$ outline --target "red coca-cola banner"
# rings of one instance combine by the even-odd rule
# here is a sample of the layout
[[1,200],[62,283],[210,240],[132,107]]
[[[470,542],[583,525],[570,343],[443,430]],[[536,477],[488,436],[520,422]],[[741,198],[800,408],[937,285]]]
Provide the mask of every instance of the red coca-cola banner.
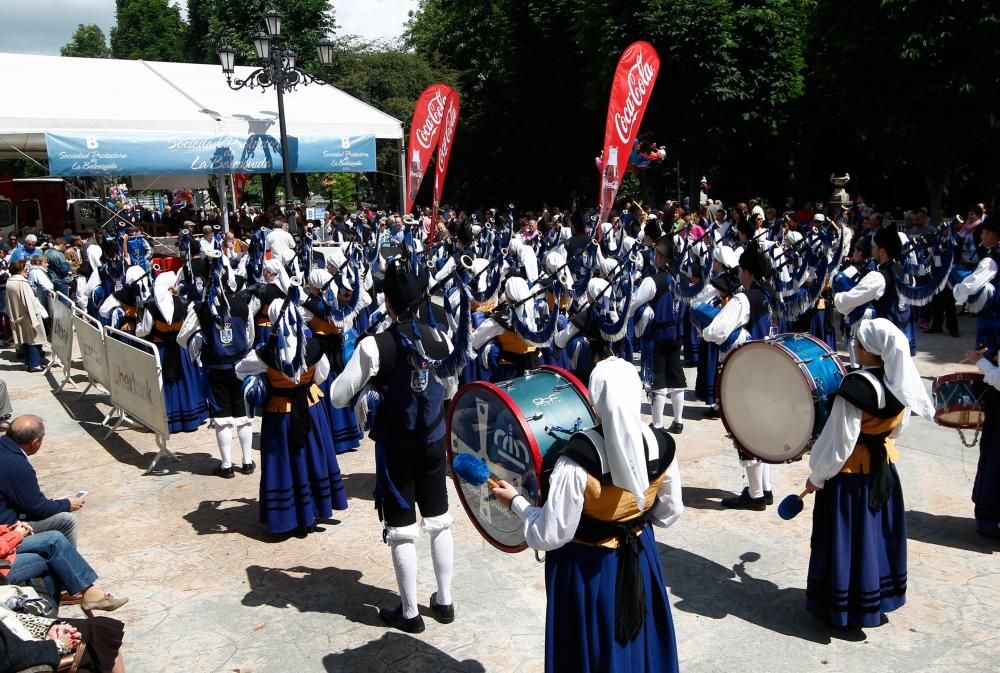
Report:
[[435,225],[437,221],[437,216],[446,177],[447,169],[460,110],[460,102],[457,93],[452,90],[447,99],[443,128],[437,150],[434,190],[432,209],[432,222],[429,240],[433,243]]
[[422,182],[431,156],[439,140],[443,124],[448,96],[455,92],[445,84],[433,84],[423,91],[417,102],[411,123],[407,155],[407,174],[406,213],[411,212],[417,193]]
[[[613,80],[607,117],[602,158],[603,162],[601,179],[599,224],[604,223],[613,206],[629,156],[636,137],[659,70],[660,60],[654,47],[649,42],[639,41],[630,45],[621,56]],[[597,235],[601,238],[601,229],[599,225]]]

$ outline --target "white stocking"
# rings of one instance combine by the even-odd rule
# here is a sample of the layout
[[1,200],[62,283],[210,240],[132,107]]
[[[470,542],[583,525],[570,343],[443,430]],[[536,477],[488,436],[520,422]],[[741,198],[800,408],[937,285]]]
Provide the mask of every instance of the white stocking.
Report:
[[685,389],[671,389],[670,394],[673,411],[674,421],[678,423],[683,423],[683,414],[685,395]]
[[228,417],[212,419],[223,467],[224,468],[232,467],[231,458],[231,450],[232,436],[230,428],[232,427],[232,419]]
[[771,481],[770,474],[770,465],[762,462],[762,487],[763,491],[772,491]]
[[402,605],[402,616],[407,619],[415,618],[418,614],[417,591],[417,554],[415,542],[399,540],[390,542],[391,554]]
[[431,533],[431,553],[437,585],[436,604],[441,605],[450,605],[452,601],[451,594],[451,587],[453,571],[453,536],[450,528]]
[[760,499],[763,495],[763,477],[764,465],[757,460],[751,462],[746,467],[748,482],[749,494],[751,498]]
[[663,416],[665,400],[667,393],[667,389],[654,390],[650,397],[651,403],[651,409],[652,423],[655,428],[662,428],[663,424]]
[[248,465],[252,462],[252,444],[253,430],[252,421],[248,418],[244,417],[237,420],[237,433],[242,452],[243,465]]

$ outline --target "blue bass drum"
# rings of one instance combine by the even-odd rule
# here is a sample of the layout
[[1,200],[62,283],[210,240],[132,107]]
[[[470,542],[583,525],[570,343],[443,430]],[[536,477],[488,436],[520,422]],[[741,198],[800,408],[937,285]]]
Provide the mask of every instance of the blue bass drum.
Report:
[[808,334],[781,334],[772,338],[747,342],[732,350],[721,364],[717,382],[717,397],[720,401],[722,421],[738,449],[767,463],[784,463],[799,459],[812,445],[827,421],[833,395],[839,388],[846,371],[839,358],[825,343]]
[[[484,460],[494,476],[510,483],[533,504],[540,505],[544,502],[547,487],[543,475],[543,462],[547,471],[556,451],[566,443],[574,432],[589,429],[596,425],[596,417],[589,401],[587,389],[570,373],[552,365],[529,371],[525,376],[498,383],[474,382],[463,386],[455,396],[448,412],[449,465],[457,454],[466,453]],[[459,498],[474,525],[488,542],[505,552],[517,552],[526,548],[521,520],[495,498],[486,484],[474,486],[453,474]]]

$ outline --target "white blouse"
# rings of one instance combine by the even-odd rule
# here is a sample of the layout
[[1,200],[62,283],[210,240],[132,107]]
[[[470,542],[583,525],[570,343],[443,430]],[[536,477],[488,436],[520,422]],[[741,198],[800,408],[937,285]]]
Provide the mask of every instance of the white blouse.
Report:
[[[549,551],[560,548],[573,540],[583,511],[584,497],[588,475],[586,470],[570,458],[563,456],[557,460],[550,478],[548,498],[542,507],[532,506],[523,495],[516,496],[511,504],[511,510],[523,520],[526,543],[532,548],[541,551]],[[675,456],[665,475],[657,492],[651,513],[651,524],[665,528],[673,524],[683,512],[682,491],[677,457]]]

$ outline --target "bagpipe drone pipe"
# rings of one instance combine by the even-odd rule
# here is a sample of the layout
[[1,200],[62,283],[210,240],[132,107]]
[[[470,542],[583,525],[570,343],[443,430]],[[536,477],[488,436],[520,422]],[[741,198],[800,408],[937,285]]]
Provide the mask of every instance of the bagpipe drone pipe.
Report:
[[[924,306],[932,300],[934,295],[944,289],[954,266],[958,245],[947,224],[943,224],[934,230],[913,238],[904,247],[901,255],[902,263],[893,267],[897,291],[902,302],[914,306]],[[913,252],[917,258],[916,266],[906,260]]]

